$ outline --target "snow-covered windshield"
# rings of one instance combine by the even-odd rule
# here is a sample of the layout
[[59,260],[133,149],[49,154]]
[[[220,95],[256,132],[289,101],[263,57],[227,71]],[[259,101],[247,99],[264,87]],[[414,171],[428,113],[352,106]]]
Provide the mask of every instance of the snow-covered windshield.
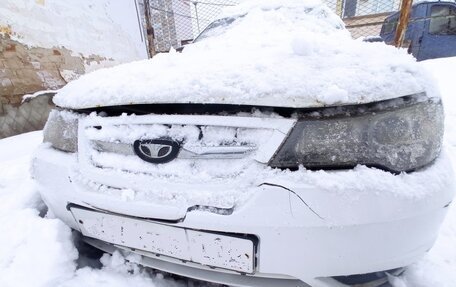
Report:
[[209,27],[194,44],[188,45],[183,53],[158,54],[151,60],[140,61],[96,71],[68,84],[54,98],[54,102],[61,107],[77,108],[139,104],[212,104],[245,105],[303,108],[368,103],[424,92],[431,96],[436,96],[432,87],[432,82],[406,51],[379,43],[369,43],[353,40],[340,18],[318,0],[253,0],[243,2],[237,6],[229,7],[221,16],[220,20]]
[[239,18],[236,17],[228,17],[230,18],[225,18],[217,20],[213,22],[192,42],[198,42],[206,38],[220,35],[224,33],[233,22],[237,19]]

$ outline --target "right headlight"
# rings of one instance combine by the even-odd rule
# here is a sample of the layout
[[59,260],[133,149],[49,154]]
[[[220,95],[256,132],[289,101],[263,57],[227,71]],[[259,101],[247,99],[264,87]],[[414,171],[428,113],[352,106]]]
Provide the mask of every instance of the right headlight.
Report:
[[76,152],[78,140],[77,136],[78,132],[78,121],[81,116],[77,114],[68,111],[58,110],[53,109],[51,112],[48,119],[43,131],[44,142],[50,143],[53,147],[62,151],[69,152]]
[[297,168],[300,164],[307,168],[344,168],[351,167],[361,164],[377,167],[395,172],[410,171],[423,167],[433,161],[440,153],[443,136],[443,124],[444,120],[442,103],[440,99],[431,99],[421,94],[396,99],[363,106],[349,106],[305,112],[298,115],[299,120],[288,137],[269,164],[273,167],[284,168]]

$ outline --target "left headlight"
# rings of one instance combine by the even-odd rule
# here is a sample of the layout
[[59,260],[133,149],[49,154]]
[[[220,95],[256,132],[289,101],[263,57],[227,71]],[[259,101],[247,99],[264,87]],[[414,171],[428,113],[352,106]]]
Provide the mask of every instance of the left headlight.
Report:
[[443,136],[443,108],[440,99],[431,99],[422,94],[400,98],[368,105],[327,108],[317,111],[305,112],[299,115],[299,120],[293,130],[269,164],[273,167],[284,168],[297,168],[300,164],[307,168],[344,168],[351,167],[361,164],[372,166],[395,172],[411,171],[427,165],[439,155],[441,148]]
[[77,148],[78,140],[77,136],[78,132],[78,120],[82,117],[79,115],[68,111],[58,110],[53,109],[51,112],[48,119],[43,131],[44,142],[48,142],[55,148],[62,151],[69,152],[77,152]]

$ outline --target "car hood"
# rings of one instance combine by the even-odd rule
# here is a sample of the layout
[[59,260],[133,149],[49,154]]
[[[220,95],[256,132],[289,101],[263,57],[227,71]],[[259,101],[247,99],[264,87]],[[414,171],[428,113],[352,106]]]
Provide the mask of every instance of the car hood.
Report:
[[167,54],[159,54],[152,59],[135,62],[93,72],[86,75],[62,88],[53,100],[58,106],[75,109],[134,104],[167,104],[171,103],[226,104],[303,108],[368,103],[423,92],[432,97],[438,96],[430,78],[407,52],[379,43],[366,43],[359,40],[353,40],[340,19],[319,1],[283,0],[246,1],[224,12],[223,17],[237,17],[235,21],[223,31],[187,47],[183,53],[172,52]]

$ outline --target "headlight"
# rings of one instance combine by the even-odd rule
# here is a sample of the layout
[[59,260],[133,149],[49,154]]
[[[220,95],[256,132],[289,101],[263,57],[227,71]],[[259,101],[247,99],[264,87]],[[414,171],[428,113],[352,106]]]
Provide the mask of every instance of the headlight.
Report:
[[307,168],[342,168],[351,167],[361,164],[377,167],[396,172],[411,171],[429,164],[437,157],[441,149],[443,134],[443,109],[440,99],[430,99],[422,94],[397,99],[364,106],[350,106],[324,109],[300,114],[298,122],[287,139],[270,162],[270,166],[282,168],[295,168],[301,165]]
[[77,152],[77,144],[78,122],[80,115],[67,111],[52,110],[50,114],[47,122],[43,131],[44,142],[49,142],[55,148],[67,152]]

